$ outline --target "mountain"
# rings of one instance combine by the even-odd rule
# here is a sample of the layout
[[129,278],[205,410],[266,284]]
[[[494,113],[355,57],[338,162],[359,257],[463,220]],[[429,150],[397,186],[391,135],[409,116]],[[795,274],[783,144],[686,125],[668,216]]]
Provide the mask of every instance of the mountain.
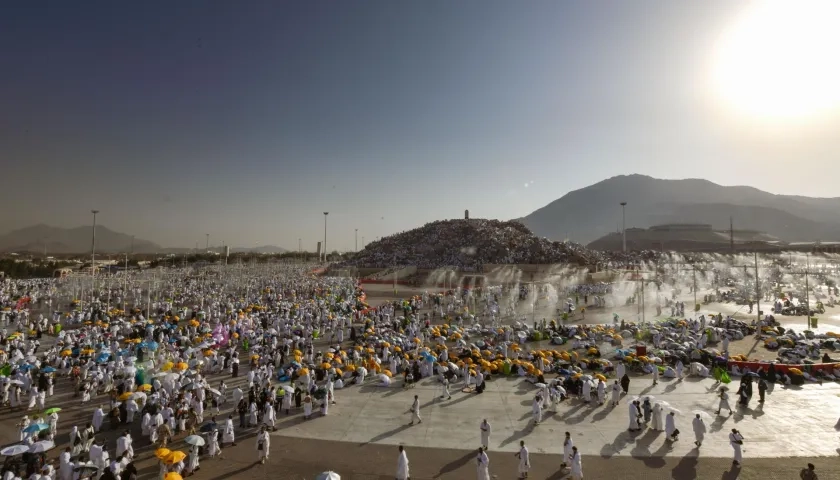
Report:
[[719,230],[728,230],[731,215],[736,230],[759,230],[785,241],[840,241],[840,198],[819,198],[773,194],[745,186],[723,186],[701,179],[665,180],[642,175],[630,175],[613,177],[585,188],[571,192],[519,220],[536,234],[553,239],[569,238],[576,242],[587,243],[621,229],[622,215],[621,202],[626,202],[626,226],[644,228],[667,223],[706,223]]
[[[92,227],[61,228],[44,225],[35,225],[0,235],[0,252],[42,252],[46,248],[48,254],[65,254],[90,252],[92,243]],[[96,251],[105,253],[126,252],[132,250],[132,237],[126,234],[115,232],[104,226],[96,225]],[[138,253],[154,253],[162,250],[161,246],[149,241],[135,238],[133,242],[133,252]]]
[[246,253],[269,254],[278,254],[287,252],[287,250],[280,247],[275,246],[271,245],[265,245],[251,248],[239,247],[231,248],[231,253]]

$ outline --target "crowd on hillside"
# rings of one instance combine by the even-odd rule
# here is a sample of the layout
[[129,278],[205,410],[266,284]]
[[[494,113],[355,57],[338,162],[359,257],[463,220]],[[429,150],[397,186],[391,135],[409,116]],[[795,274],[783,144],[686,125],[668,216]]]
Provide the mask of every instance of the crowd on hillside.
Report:
[[555,242],[535,236],[519,222],[477,219],[465,220],[451,220],[431,222],[419,228],[393,235],[371,243],[353,259],[347,262],[348,266],[375,268],[384,268],[395,265],[412,265],[424,269],[451,267],[466,271],[477,271],[485,264],[541,264],[560,263],[583,264],[588,263],[589,251],[578,244]]

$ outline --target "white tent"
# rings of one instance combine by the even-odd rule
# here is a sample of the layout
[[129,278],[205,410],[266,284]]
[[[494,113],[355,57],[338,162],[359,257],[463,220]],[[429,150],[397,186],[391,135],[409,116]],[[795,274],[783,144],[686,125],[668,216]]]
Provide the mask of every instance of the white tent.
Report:
[[330,471],[326,471],[328,472],[323,472],[317,475],[318,476],[314,479],[317,480],[341,480],[339,475],[337,473]]

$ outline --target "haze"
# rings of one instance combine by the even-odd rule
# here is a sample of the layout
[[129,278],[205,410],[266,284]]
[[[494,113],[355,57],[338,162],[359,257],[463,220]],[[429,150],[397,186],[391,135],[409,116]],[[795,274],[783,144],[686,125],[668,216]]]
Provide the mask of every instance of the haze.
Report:
[[[807,78],[824,72],[809,71],[763,91],[770,98],[786,87],[785,111],[745,109],[737,100],[739,84],[719,85],[719,57],[732,28],[755,8],[753,3],[725,1],[675,2],[663,1],[626,2],[376,1],[340,2],[7,2],[0,6],[0,149],[5,182],[0,190],[6,231],[38,223],[69,227],[90,224],[90,209],[99,209],[98,223],[168,246],[192,247],[209,233],[214,242],[238,246],[275,245],[296,250],[299,237],[309,250],[323,237],[323,211],[329,211],[328,249],[354,250],[354,229],[367,241],[437,219],[460,217],[467,208],[474,217],[520,218],[570,191],[619,174],[641,173],[663,178],[702,177],[725,185],[746,184],[777,193],[836,197],[840,146],[835,90],[808,99],[811,111],[795,95]],[[750,97],[746,104],[768,106],[767,101]]]

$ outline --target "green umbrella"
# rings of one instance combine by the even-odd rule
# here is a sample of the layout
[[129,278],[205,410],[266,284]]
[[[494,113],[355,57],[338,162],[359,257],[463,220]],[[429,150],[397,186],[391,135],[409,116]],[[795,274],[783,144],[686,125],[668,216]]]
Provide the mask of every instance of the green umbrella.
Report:
[[44,414],[49,415],[53,413],[57,413],[62,411],[62,409],[61,408],[53,407],[54,408],[47,409],[44,413]]

